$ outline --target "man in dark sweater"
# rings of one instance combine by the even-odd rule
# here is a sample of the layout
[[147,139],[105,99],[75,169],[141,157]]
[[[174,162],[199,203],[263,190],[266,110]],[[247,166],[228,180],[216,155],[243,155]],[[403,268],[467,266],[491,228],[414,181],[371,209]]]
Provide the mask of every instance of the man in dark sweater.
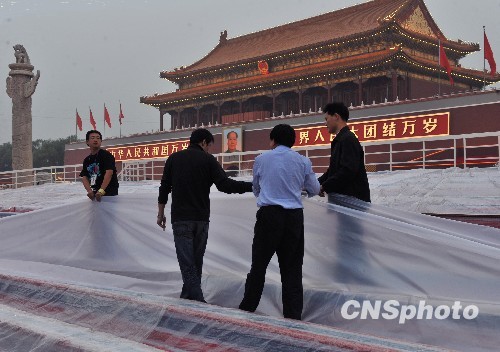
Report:
[[205,302],[201,286],[201,282],[203,259],[208,236],[210,209],[210,202],[209,195],[211,186],[215,184],[218,190],[225,193],[243,193],[252,191],[252,182],[236,181],[228,178],[218,161],[209,152],[214,140],[213,136],[208,130],[200,128],[193,131],[190,138],[190,144],[187,149],[173,153],[166,161],[159,191],[157,224],[165,230],[166,225],[165,206],[168,200],[168,194],[172,192],[171,220],[177,256],[183,280],[181,298]]
[[321,186],[320,192],[320,196],[324,196],[325,193],[337,193],[355,197],[364,201],[370,202],[370,190],[364,160],[364,152],[355,134],[349,130],[347,123],[349,116],[349,109],[342,103],[329,103],[323,108],[326,123],[329,133],[336,135],[331,144],[331,152],[329,168],[318,180]]

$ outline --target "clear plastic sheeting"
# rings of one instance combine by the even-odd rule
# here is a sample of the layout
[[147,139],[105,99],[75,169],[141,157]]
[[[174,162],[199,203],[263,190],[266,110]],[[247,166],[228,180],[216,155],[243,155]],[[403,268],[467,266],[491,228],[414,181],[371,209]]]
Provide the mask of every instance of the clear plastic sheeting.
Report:
[[442,349],[343,331],[324,326],[252,314],[236,310],[184,300],[127,291],[91,289],[74,285],[54,284],[37,280],[3,276],[1,280],[3,284],[0,289],[3,300],[0,310],[0,346],[4,351],[153,351],[157,350],[188,351],[339,351],[438,351]]
[[[243,295],[244,284],[250,265],[256,207],[253,195],[234,195],[212,194],[210,231],[205,259],[202,285],[208,305],[178,299],[182,285],[170,226],[163,232],[156,224],[156,194],[143,193],[106,198],[100,203],[86,200],[0,219],[0,292],[1,314],[15,310],[47,320],[46,327],[53,321],[80,327],[80,334],[106,334],[141,348],[192,350],[330,350],[356,349],[352,344],[357,343],[375,350],[382,348],[398,350],[435,350],[420,344],[464,351],[492,351],[500,344],[500,306],[499,302],[500,282],[500,230],[391,209],[340,196],[331,197],[332,204],[314,200],[304,200],[305,211],[304,300],[303,320],[321,325],[307,324],[274,317],[282,317],[280,273],[276,258],[269,265],[262,299],[255,315],[220,307],[237,308]],[[21,335],[21,331],[29,331],[30,341],[55,335],[2,318],[0,345],[10,336],[5,330]],[[55,337],[51,345],[65,350],[92,350],[93,347]],[[311,337],[309,328],[320,336]]]

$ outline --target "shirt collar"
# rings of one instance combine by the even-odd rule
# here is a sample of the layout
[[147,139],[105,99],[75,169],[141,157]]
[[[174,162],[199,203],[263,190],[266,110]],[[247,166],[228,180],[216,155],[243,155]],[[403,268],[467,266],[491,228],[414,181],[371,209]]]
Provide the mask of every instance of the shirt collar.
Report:
[[334,139],[334,141],[341,137],[344,134],[348,132],[346,131],[350,131],[349,130],[348,126],[346,126],[342,128],[336,135]]
[[204,151],[202,147],[198,144],[190,144],[188,147],[188,149],[198,149]]
[[292,149],[288,147],[283,145],[278,145],[273,149],[276,150],[285,150]]

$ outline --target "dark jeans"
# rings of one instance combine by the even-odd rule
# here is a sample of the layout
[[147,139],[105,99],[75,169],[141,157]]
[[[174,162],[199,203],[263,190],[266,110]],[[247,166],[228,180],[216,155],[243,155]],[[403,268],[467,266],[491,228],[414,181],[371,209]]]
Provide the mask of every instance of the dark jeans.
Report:
[[285,209],[279,206],[264,206],[257,211],[257,219],[254,230],[254,237],[252,247],[252,261],[251,268],[246,280],[244,297],[238,308],[246,311],[254,312],[258,306],[263,290],[267,267],[273,255],[277,254],[281,274],[282,290],[283,314],[285,318],[301,319],[303,304],[302,270],[304,251],[304,228],[303,209]]
[[201,282],[203,259],[207,243],[209,226],[209,222],[201,221],[180,221],[172,224],[177,257],[183,280],[183,285],[181,294],[181,298],[205,302],[201,286]]

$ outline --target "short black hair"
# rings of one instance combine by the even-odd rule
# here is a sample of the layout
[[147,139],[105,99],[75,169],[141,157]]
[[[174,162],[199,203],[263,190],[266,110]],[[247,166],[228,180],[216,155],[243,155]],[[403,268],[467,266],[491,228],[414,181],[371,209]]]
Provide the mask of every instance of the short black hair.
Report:
[[238,133],[236,131],[232,130],[233,131],[229,131],[226,136],[228,140],[229,138],[229,134],[233,133],[237,136],[235,137],[238,138]]
[[326,114],[331,115],[338,114],[344,121],[348,121],[349,117],[349,111],[347,107],[344,103],[340,102],[335,102],[331,103],[327,103],[323,109],[323,113],[328,113]]
[[197,128],[199,129],[194,130],[191,135],[190,138],[190,144],[198,144],[203,142],[204,140],[207,144],[212,143],[214,142],[214,138],[211,132],[206,129],[202,128]]
[[270,139],[273,140],[277,144],[286,146],[291,148],[295,142],[295,131],[290,125],[286,124],[279,124],[274,127],[270,133]]
[[102,135],[99,131],[95,130],[89,130],[86,134],[86,141],[89,141],[89,138],[90,134],[94,133],[99,134],[101,141],[102,139]]

